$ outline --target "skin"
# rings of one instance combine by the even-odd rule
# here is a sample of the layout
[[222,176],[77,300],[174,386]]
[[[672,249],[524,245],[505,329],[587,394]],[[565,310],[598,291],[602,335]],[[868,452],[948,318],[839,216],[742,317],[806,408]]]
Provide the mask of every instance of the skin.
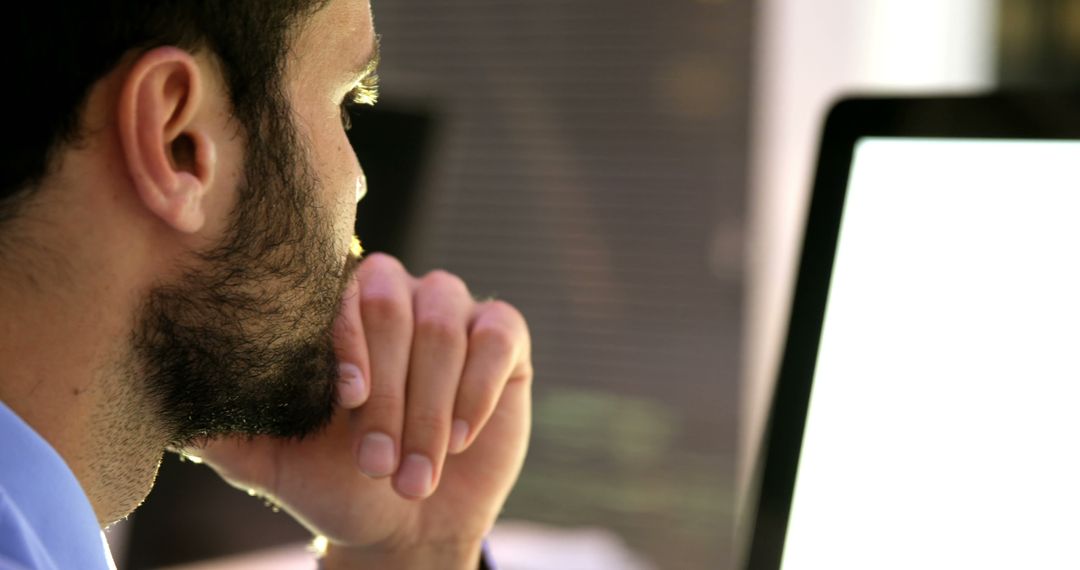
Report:
[[[79,479],[104,527],[132,511],[148,493],[170,434],[144,412],[147,398],[123,379],[139,373],[130,338],[141,302],[155,285],[178,279],[182,267],[197,262],[193,254],[223,240],[246,156],[213,55],[163,47],[125,60],[93,87],[83,116],[86,135],[79,144],[63,148],[56,167],[2,238],[4,263],[0,265],[0,398],[57,449]],[[528,441],[532,371],[529,332],[521,313],[503,301],[475,302],[461,279],[440,270],[417,279],[392,257],[375,254],[363,261],[349,282],[333,325],[335,351],[342,368],[334,416],[327,429],[299,441],[225,436],[184,450],[201,457],[232,484],[264,494],[329,543],[325,568],[475,567],[480,546],[520,471]],[[369,3],[355,0],[335,0],[303,25],[287,60],[285,79],[295,123],[320,184],[317,200],[331,223],[343,265],[351,238],[357,189],[364,177],[342,128],[339,106],[375,45]]]

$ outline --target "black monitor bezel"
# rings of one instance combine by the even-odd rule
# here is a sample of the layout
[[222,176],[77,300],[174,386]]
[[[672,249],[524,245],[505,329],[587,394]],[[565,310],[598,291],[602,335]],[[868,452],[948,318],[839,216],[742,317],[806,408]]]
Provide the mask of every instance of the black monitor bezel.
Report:
[[858,141],[867,137],[1080,140],[1080,93],[998,93],[976,96],[869,98],[848,98],[834,105],[828,115],[822,135],[797,278],[788,323],[788,331],[758,463],[757,499],[753,513],[753,528],[742,567],[753,570],[780,569],[809,399],[853,152]]

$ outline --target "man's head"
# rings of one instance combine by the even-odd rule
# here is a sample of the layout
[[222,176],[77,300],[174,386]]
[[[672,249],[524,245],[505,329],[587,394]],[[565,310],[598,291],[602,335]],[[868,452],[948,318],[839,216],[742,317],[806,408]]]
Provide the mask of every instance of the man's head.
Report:
[[224,432],[301,437],[329,420],[337,371],[329,329],[354,258],[348,255],[355,204],[361,191],[362,175],[342,128],[340,105],[365,79],[375,47],[368,4],[357,0],[162,0],[40,1],[20,9],[0,48],[14,56],[9,72],[16,82],[3,96],[14,126],[6,130],[11,143],[0,157],[0,258],[14,287],[52,289],[59,299],[74,289],[91,293],[116,312],[128,385],[142,409],[129,411],[155,422],[174,444]]

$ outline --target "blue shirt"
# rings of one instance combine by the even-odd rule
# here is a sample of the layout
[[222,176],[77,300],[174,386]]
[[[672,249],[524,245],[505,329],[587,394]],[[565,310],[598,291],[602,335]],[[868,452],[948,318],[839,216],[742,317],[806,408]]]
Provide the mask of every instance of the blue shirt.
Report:
[[92,506],[74,474],[52,446],[0,401],[0,570],[110,570],[114,567]]
[[[74,474],[50,444],[0,401],[0,570],[116,570],[92,507]],[[480,569],[495,570],[485,543]]]

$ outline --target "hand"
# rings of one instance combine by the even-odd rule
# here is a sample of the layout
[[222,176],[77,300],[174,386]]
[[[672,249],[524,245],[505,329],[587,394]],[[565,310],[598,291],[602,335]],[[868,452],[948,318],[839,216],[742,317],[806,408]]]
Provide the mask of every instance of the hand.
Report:
[[277,503],[313,532],[329,538],[328,560],[384,560],[442,552],[459,552],[475,561],[480,540],[489,530],[520,471],[526,451],[530,422],[531,357],[530,338],[524,319],[517,310],[502,301],[475,302],[460,279],[442,271],[417,279],[408,274],[396,259],[375,253],[362,263],[342,300],[342,310],[335,324],[335,341],[343,375],[338,384],[340,405],[327,431],[298,442],[265,437],[219,439],[196,452],[233,485],[254,491]]

